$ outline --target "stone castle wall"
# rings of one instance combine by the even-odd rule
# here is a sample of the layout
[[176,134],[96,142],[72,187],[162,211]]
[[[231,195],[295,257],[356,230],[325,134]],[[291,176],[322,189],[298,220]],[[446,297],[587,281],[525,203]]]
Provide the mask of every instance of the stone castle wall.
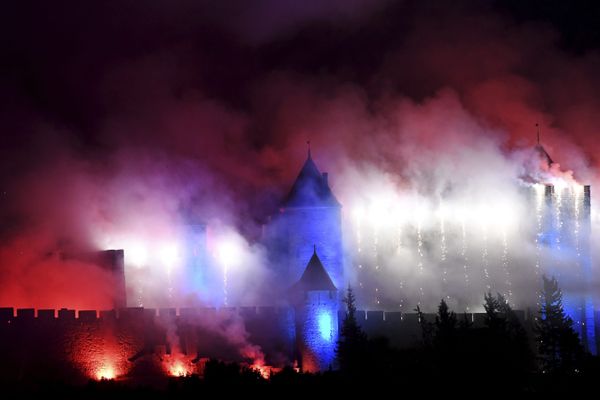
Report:
[[285,270],[282,274],[285,278],[285,283],[290,286],[299,280],[316,248],[319,257],[327,272],[338,289],[344,289],[343,268],[344,255],[342,244],[341,219],[341,210],[336,207],[316,207],[314,208],[286,208],[275,220],[272,228],[274,240],[272,251],[279,252],[277,265],[281,265]]
[[[198,371],[200,360],[211,357],[223,360],[253,362],[244,357],[244,346],[260,346],[269,365],[292,364],[295,359],[295,314],[292,308],[254,307],[216,309],[212,308],[153,309],[131,308],[107,311],[44,310],[1,308],[0,313],[0,352],[4,360],[0,367],[0,380],[41,379],[67,379],[71,382],[84,382],[90,379],[97,379],[105,375],[128,376],[132,379],[143,379],[149,376],[167,376],[166,364],[178,356],[189,374]],[[416,345],[422,337],[417,315],[412,313],[373,311],[357,311],[357,320],[370,337],[387,336],[393,346],[403,348]],[[483,326],[484,314],[466,314],[476,327]],[[532,319],[521,311],[519,315],[528,331],[532,326]],[[340,327],[345,315],[341,311],[337,317]],[[434,314],[427,314],[426,318],[433,320]],[[596,321],[600,320],[600,313],[596,313]],[[318,322],[314,326],[319,333]]]

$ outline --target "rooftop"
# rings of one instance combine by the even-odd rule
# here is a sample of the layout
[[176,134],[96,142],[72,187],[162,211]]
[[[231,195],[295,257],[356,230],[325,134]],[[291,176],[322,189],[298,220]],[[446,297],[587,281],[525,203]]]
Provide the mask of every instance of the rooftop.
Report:
[[291,189],[281,206],[286,207],[341,207],[341,205],[332,192],[328,182],[327,173],[321,174],[312,158],[309,149],[307,159],[304,164]]
[[294,286],[295,289],[306,292],[307,291],[336,291],[337,289],[333,283],[329,275],[326,271],[316,252],[316,245],[314,251],[314,252],[301,278]]

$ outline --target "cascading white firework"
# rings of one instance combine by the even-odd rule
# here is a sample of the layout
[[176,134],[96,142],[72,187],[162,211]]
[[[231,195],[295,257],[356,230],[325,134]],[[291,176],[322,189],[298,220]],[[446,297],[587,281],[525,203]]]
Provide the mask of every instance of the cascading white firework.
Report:
[[[431,304],[436,297],[451,300],[465,310],[472,308],[479,309],[481,293],[488,291],[498,291],[511,301],[514,295],[514,263],[520,267],[516,273],[521,277],[529,264],[536,270],[528,260],[527,249],[512,255],[511,243],[527,239],[527,196],[516,192],[503,193],[499,191],[492,196],[451,196],[435,202],[409,191],[393,193],[387,188],[382,191],[383,200],[371,200],[378,195],[374,191],[369,193],[370,198],[358,200],[354,205],[353,218],[348,221],[352,226],[355,243],[357,272],[359,288],[365,286],[376,295],[373,306],[389,307],[390,301],[400,304],[409,302],[415,305]],[[398,277],[394,288],[391,284],[390,276]],[[364,299],[373,299],[372,295],[363,292]],[[370,257],[364,255],[365,248],[369,248]],[[537,216],[537,204],[534,224],[539,224]],[[471,267],[472,260],[478,260],[477,264]],[[463,282],[459,290],[457,279]]]
[[228,288],[229,270],[239,263],[242,252],[239,241],[239,238],[230,234],[226,234],[217,239],[216,254],[217,259],[222,268],[223,280],[223,305],[228,307],[228,296],[229,298]]

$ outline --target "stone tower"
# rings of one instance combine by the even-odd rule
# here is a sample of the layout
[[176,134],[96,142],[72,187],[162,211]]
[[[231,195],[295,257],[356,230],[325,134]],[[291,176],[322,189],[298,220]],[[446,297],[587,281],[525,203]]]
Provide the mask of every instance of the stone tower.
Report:
[[[194,223],[183,226],[182,230],[183,234],[181,239],[184,244],[182,257],[183,266],[182,264],[181,289],[184,298],[188,298],[194,294],[203,299],[204,293],[208,292],[208,285],[209,285],[207,273],[208,268],[207,237],[207,228],[206,224],[194,220]],[[184,301],[183,305],[189,306],[194,304],[186,304]]]
[[[595,327],[594,297],[589,287],[592,280],[592,268],[590,236],[591,232],[591,186],[572,184],[560,186],[539,182],[534,186],[536,194],[536,204],[538,224],[537,241],[539,249],[544,250],[545,257],[541,258],[538,251],[538,264],[546,275],[556,277],[563,292],[563,306],[565,311],[573,320],[575,329],[578,333],[585,348],[593,354],[597,354]],[[535,149],[543,163],[549,168],[554,163],[539,141]]]
[[271,231],[273,247],[276,253],[274,257],[284,287],[288,287],[299,280],[313,253],[314,245],[319,249],[319,254],[327,272],[336,287],[344,287],[341,218],[341,205],[333,194],[329,185],[327,173],[321,173],[312,159],[309,149],[307,158],[290,191],[280,207],[279,213],[272,221]]
[[298,282],[291,288],[292,300],[295,310],[295,320],[298,355],[302,371],[313,372],[322,371],[334,368],[335,354],[338,337],[338,317],[339,303],[337,289],[331,279],[318,256],[315,248],[306,268]]

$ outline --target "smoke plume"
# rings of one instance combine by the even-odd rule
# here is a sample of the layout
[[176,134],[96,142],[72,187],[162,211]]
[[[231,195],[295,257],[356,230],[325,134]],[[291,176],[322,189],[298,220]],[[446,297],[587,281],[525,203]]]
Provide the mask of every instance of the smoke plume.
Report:
[[[216,7],[212,2],[157,2],[151,5],[134,2],[50,3],[8,5],[0,23],[4,58],[0,80],[0,117],[3,123],[0,162],[0,304],[6,306],[106,308],[112,278],[93,265],[52,257],[54,253],[126,248],[127,275],[135,274],[131,249],[158,248],[178,237],[190,220],[206,223],[214,283],[222,281],[223,266],[218,259],[219,237],[232,237],[241,249],[229,276],[231,305],[263,301],[257,281],[271,274],[261,239],[262,226],[276,210],[306,156],[305,141],[311,140],[314,158],[321,169],[330,172],[332,188],[344,206],[344,235],[350,253],[347,274],[352,283],[370,286],[360,299],[367,305],[412,308],[415,302],[433,303],[448,292],[459,306],[473,305],[481,300],[456,298],[466,281],[477,288],[513,292],[515,300],[526,297],[535,250],[529,222],[514,228],[530,214],[520,196],[519,182],[526,172],[543,182],[556,180],[598,185],[598,157],[599,57],[596,43],[571,44],[569,33],[550,16],[533,18],[510,2],[351,1],[323,1],[316,5],[264,0],[251,9],[236,0]],[[402,251],[381,251],[371,273],[358,272],[357,220],[373,224],[365,241],[382,234],[382,242],[398,240]],[[532,160],[538,122],[543,146],[559,165],[547,170]],[[461,213],[491,216],[486,228],[478,221],[469,222],[469,247],[463,249]],[[207,305],[222,302],[223,286],[219,283],[188,302]],[[377,221],[391,211],[406,223],[401,233]],[[492,229],[499,211],[509,207],[512,213],[505,232]],[[453,209],[447,240],[441,242],[440,220],[446,209]],[[164,300],[152,281],[146,286],[147,306]],[[489,272],[486,276],[481,249],[489,245]],[[501,249],[505,240],[509,243],[509,256]],[[417,249],[434,242],[436,248]]]

